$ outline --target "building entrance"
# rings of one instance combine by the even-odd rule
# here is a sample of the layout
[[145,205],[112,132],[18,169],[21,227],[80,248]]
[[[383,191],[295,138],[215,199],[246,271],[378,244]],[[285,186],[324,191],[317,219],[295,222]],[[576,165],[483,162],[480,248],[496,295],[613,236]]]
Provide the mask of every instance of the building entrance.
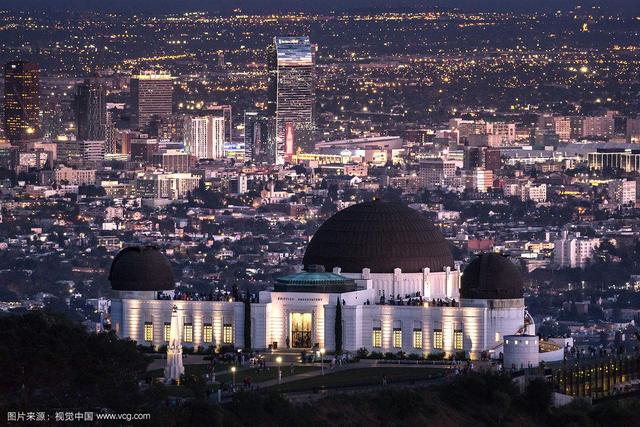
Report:
[[291,313],[291,348],[312,348],[312,317],[311,313]]

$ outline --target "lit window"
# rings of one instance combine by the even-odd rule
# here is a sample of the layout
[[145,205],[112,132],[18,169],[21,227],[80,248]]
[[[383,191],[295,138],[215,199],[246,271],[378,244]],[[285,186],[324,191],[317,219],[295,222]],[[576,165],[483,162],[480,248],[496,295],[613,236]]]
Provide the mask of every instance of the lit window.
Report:
[[497,332],[495,334],[495,341],[498,342],[500,341],[500,334],[501,333]]
[[434,331],[434,335],[433,342],[434,340],[433,348],[436,349],[443,349],[444,345],[443,338],[443,333],[441,329],[435,329]]
[[397,328],[394,328],[393,333],[393,343],[395,348],[401,348],[402,346],[402,333],[401,329]]
[[204,342],[207,343],[211,343],[212,341],[213,336],[212,325],[210,324],[204,324],[203,333]]
[[189,343],[193,342],[193,324],[189,323],[185,324],[184,325],[184,331],[183,336],[184,342]]
[[454,348],[459,350],[463,349],[463,334],[462,330],[455,330],[454,333]]
[[223,327],[223,343],[226,344],[232,344],[233,342],[233,328],[231,324],[225,324]]
[[373,347],[380,348],[382,347],[382,333],[381,328],[373,328]]
[[164,323],[164,341],[168,342],[170,341],[171,333],[171,327],[170,323]]
[[413,334],[413,347],[417,349],[421,349],[423,347],[422,343],[423,339],[422,334],[422,329],[414,329]]
[[518,344],[518,340],[514,340],[514,345],[517,345]]
[[144,327],[144,340],[150,342],[153,340],[153,326],[151,322],[145,322]]

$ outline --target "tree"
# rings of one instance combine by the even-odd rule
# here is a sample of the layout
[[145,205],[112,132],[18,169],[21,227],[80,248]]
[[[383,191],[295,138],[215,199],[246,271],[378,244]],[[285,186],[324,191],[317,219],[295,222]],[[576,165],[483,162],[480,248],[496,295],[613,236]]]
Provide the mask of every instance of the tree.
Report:
[[134,407],[141,399],[137,382],[145,376],[149,361],[146,356],[136,350],[135,341],[118,339],[114,333],[89,333],[82,325],[73,323],[67,317],[38,311],[33,311],[23,315],[13,315],[0,318],[0,356],[3,371],[0,383],[0,406],[8,408],[76,408],[103,407],[120,410],[124,410]]
[[335,323],[334,325],[335,329],[335,350],[336,354],[340,354],[342,351],[343,339],[342,332],[342,306],[341,301],[339,296],[337,300]]
[[250,351],[252,347],[251,338],[251,331],[252,327],[251,322],[251,305],[249,291],[247,290],[245,298],[244,307],[244,347],[246,351]]

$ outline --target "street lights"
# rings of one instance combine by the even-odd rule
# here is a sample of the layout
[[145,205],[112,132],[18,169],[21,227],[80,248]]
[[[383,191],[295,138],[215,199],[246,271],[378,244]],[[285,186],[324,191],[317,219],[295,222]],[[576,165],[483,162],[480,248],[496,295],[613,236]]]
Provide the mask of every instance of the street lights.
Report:
[[325,348],[321,348],[320,351],[321,358],[320,356],[321,370],[323,376],[324,374],[324,355],[326,351]]
[[235,366],[232,366],[231,369],[233,380],[233,386],[235,389],[236,379],[236,370],[237,370]]
[[278,366],[278,384],[281,384],[281,380],[282,376],[281,369],[282,357],[278,356],[277,358],[276,356],[276,362]]

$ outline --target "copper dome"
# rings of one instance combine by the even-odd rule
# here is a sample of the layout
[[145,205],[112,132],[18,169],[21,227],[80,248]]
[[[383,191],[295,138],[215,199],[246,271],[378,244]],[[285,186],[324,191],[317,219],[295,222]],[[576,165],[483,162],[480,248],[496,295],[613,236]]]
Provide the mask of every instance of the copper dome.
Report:
[[453,259],[448,243],[440,232],[433,224],[416,211],[402,204],[379,201],[373,201],[354,205],[335,214],[320,227],[310,241],[302,262],[307,268],[314,265],[323,265],[328,272],[335,267],[340,267],[342,272],[351,273],[359,273],[365,268],[369,268],[372,273],[392,273],[395,268],[400,268],[404,273],[419,272],[428,267],[433,271],[442,271],[446,266],[453,267]]
[[151,246],[131,246],[123,249],[115,256],[110,269],[109,279],[113,290],[122,291],[151,291],[172,290],[175,286],[174,278],[170,263],[165,256],[157,247]]
[[510,299],[523,298],[523,281],[518,267],[511,262],[507,256],[495,253],[481,253],[473,259],[465,269],[462,276],[460,294],[461,298],[476,299]]

